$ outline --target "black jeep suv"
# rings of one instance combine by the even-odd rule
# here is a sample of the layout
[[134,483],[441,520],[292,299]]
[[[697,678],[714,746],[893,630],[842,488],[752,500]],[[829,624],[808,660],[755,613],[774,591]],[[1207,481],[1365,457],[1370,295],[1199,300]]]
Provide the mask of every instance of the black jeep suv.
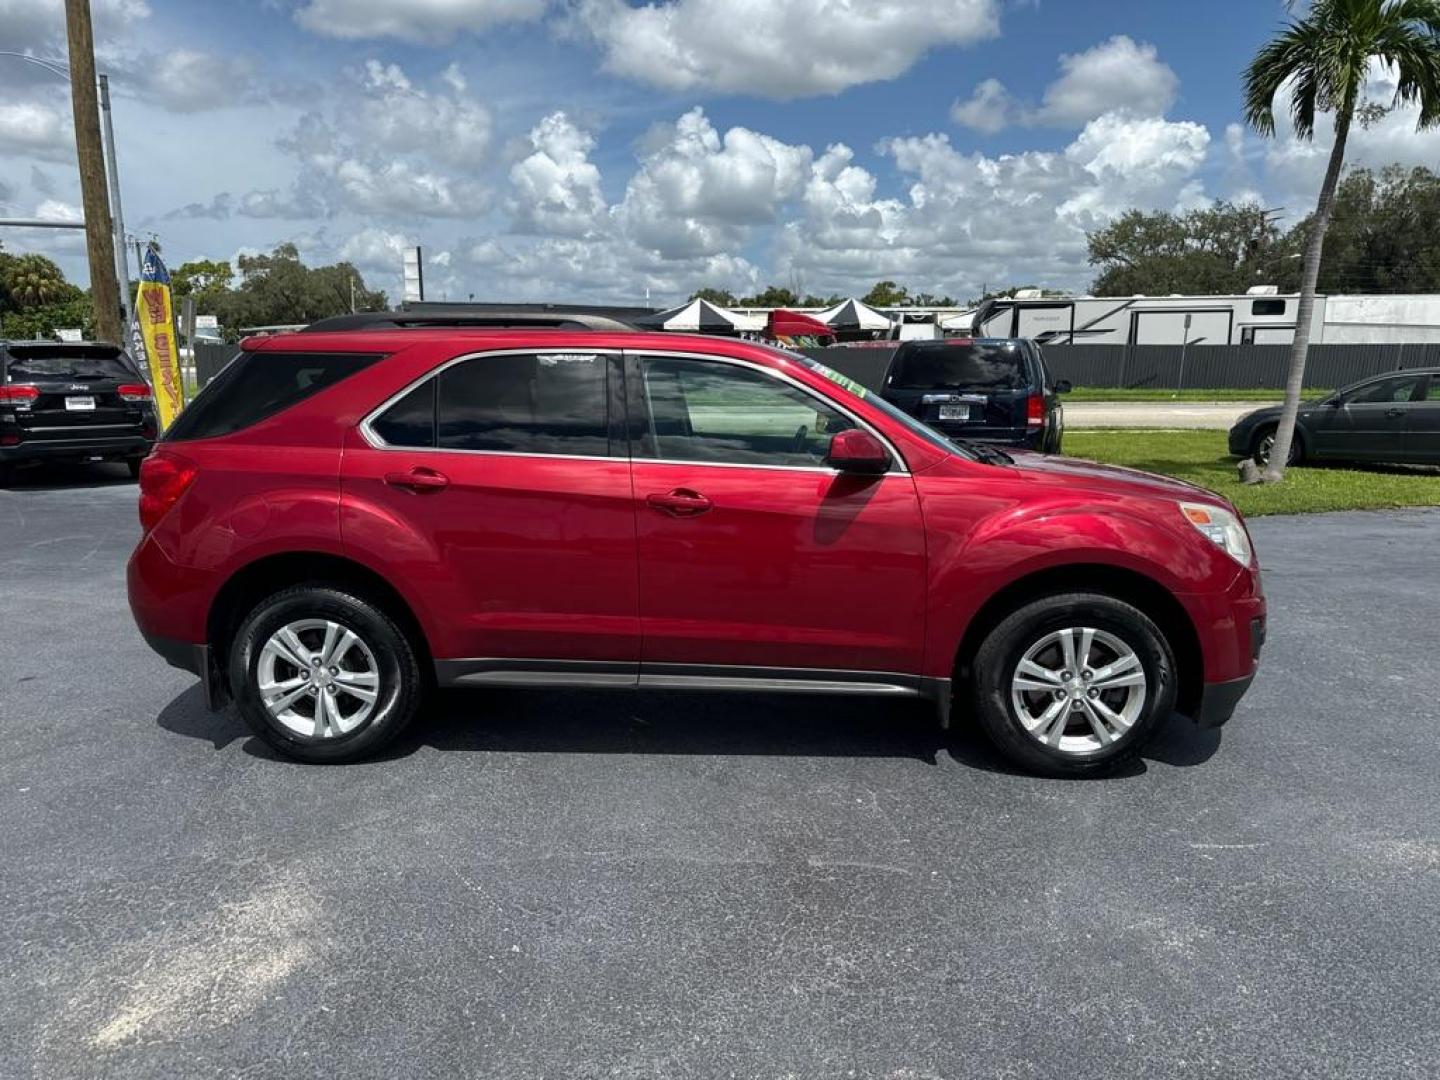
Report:
[[102,342],[0,341],[0,483],[7,482],[15,465],[45,460],[96,461],[126,461],[134,475],[156,439],[157,427],[151,391],[137,366],[122,349]]

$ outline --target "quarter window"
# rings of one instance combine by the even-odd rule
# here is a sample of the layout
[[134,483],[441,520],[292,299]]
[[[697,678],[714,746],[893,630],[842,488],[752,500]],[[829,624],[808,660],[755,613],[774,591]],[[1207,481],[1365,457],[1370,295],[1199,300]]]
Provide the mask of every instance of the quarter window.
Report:
[[591,353],[541,353],[537,354],[480,356],[446,369],[437,376],[438,388],[436,444],[443,449],[561,455],[607,456],[609,449],[605,356]]
[[832,435],[855,426],[854,422],[816,397],[762,373],[739,366],[710,361],[657,357],[642,358],[646,404],[638,453],[665,460],[800,467],[822,466]]
[[1281,316],[1286,313],[1287,303],[1285,299],[1257,299],[1252,302],[1252,316]]
[[431,378],[409,392],[372,422],[371,428],[386,444],[396,447],[434,447],[436,434],[436,379]]

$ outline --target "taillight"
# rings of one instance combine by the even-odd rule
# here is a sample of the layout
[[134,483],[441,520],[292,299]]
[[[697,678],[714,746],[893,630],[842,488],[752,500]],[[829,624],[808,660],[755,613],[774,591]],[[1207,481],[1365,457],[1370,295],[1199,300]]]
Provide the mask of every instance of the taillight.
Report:
[[11,402],[31,402],[39,398],[39,390],[35,386],[25,385],[15,385],[0,385],[0,403]]
[[0,446],[15,446],[20,444],[21,438],[19,432],[12,430],[0,431]]
[[1045,402],[1042,394],[1033,394],[1027,398],[1027,426],[1038,426],[1044,424],[1045,414]]
[[135,384],[122,384],[116,390],[122,400],[129,402],[136,402],[147,401],[151,399],[152,395],[149,385],[141,383]]
[[156,452],[144,459],[141,466],[139,480],[140,493],[139,516],[143,531],[147,533],[165,516],[195,480],[199,470],[193,463],[170,453]]

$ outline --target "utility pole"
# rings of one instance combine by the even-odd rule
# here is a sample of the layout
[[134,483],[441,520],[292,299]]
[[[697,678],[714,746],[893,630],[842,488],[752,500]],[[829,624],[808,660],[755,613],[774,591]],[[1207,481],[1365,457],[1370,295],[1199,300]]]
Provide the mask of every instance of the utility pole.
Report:
[[89,0],[65,0],[67,39],[71,77],[71,95],[86,233],[92,302],[98,338],[124,345],[113,243],[113,229],[105,173],[106,167],[102,145]]
[[103,122],[109,188],[113,210],[112,225],[114,232],[113,247],[123,333],[128,331],[132,315],[126,252],[124,236],[124,223],[118,174],[118,166],[111,114],[111,107],[108,76],[102,73],[98,77],[98,86]]

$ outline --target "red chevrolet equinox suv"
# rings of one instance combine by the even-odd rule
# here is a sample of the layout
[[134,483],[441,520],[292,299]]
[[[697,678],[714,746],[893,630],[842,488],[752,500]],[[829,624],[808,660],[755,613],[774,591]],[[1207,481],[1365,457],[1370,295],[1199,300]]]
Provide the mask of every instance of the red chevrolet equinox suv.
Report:
[[953,704],[1018,765],[1055,776],[1103,773],[1131,760],[1174,710],[1212,727],[1227,721],[1255,674],[1266,621],[1260,575],[1246,527],[1230,503],[1199,487],[1135,471],[948,440],[843,376],[806,357],[748,341],[591,329],[412,327],[348,317],[248,343],[178,418],[140,470],[142,538],[128,565],[129,602],[144,637],[167,662],[198,674],[212,708],[231,700],[262,739],[285,754],[312,762],[350,761],[375,752],[413,721],[431,687],[597,687],[826,692],[929,699],[948,726]]

